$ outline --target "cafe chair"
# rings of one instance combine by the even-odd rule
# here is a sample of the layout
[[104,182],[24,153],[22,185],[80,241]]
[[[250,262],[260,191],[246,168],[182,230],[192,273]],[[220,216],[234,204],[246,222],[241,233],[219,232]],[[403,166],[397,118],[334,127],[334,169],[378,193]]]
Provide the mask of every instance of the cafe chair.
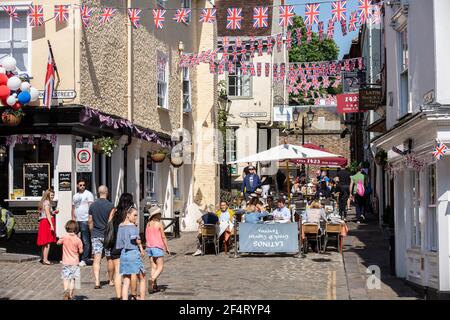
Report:
[[206,244],[210,244],[210,243],[214,244],[215,252],[216,255],[220,254],[219,253],[219,238],[217,232],[217,226],[213,224],[206,224],[201,227],[202,247],[202,255],[204,255],[206,250]]
[[321,243],[320,239],[321,237],[319,229],[320,229],[318,224],[314,223],[306,223],[302,225],[303,231],[305,238],[303,244],[303,248],[304,254],[308,253],[309,246],[309,242],[311,241],[315,241],[316,243],[317,252],[318,254],[321,250]]
[[337,250],[342,253],[341,242],[340,236],[341,228],[341,224],[337,223],[327,223],[325,229],[325,237],[324,241],[323,252],[325,253],[326,250],[329,237],[332,237],[336,239],[337,246]]

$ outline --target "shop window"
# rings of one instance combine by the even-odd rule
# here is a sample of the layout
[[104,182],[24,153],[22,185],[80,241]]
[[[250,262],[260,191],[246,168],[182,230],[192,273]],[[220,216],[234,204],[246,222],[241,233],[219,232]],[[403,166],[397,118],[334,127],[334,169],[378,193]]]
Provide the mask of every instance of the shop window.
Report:
[[146,177],[146,197],[151,199],[155,199],[156,195],[155,187],[156,171],[156,165],[151,159],[151,155],[149,152],[147,156]]
[[24,165],[34,163],[45,164],[49,164],[50,168],[50,176],[51,186],[53,186],[53,159],[54,149],[51,143],[47,140],[45,140],[34,138],[34,144],[30,144],[25,139],[24,143],[16,143],[13,149],[13,188],[12,192],[18,195],[26,196],[24,182]]
[[16,9],[17,19],[9,16],[4,10],[0,10],[0,64],[3,57],[6,56],[13,56],[16,60],[19,73],[30,73],[31,67],[31,57],[30,53],[31,43],[31,29],[27,23],[27,6],[17,6]]
[[427,246],[430,251],[438,251],[438,227],[436,209],[436,167],[434,163],[428,167],[428,203],[427,226],[427,234],[428,246]]

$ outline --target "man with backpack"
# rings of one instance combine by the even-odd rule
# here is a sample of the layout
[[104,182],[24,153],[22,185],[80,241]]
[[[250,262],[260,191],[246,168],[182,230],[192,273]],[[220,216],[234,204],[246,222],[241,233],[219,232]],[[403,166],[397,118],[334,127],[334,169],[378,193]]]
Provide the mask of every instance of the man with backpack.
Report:
[[364,215],[365,199],[365,188],[366,176],[363,174],[361,166],[359,166],[356,174],[350,177],[351,178],[350,189],[350,193],[353,200],[355,204],[356,210],[356,219],[358,224],[360,223],[361,219],[365,219]]

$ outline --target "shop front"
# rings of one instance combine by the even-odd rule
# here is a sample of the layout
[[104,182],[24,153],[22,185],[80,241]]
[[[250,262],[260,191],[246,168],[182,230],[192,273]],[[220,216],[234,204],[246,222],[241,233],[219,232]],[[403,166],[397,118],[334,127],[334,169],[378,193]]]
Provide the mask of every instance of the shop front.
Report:
[[[58,236],[64,233],[64,223],[71,218],[72,198],[76,190],[77,181],[82,178],[86,181],[87,188],[95,195],[99,185],[103,184],[109,187],[111,202],[116,203],[121,193],[127,191],[133,194],[138,207],[147,195],[152,196],[147,184],[148,178],[140,179],[148,171],[144,168],[151,168],[155,177],[159,167],[148,161],[140,162],[156,148],[170,147],[170,137],[136,126],[126,120],[104,114],[92,109],[81,106],[65,106],[51,109],[27,109],[21,123],[15,127],[0,126],[0,170],[4,183],[0,184],[1,205],[12,211],[16,219],[16,232],[31,233],[37,232],[38,220],[37,208],[43,192],[50,187],[55,190],[55,207],[60,210],[56,218],[56,232]],[[119,143],[110,156],[93,148],[93,140],[99,137],[112,137]],[[145,154],[140,148],[145,145]],[[153,178],[152,183],[159,183]],[[159,187],[152,186],[154,191]]]

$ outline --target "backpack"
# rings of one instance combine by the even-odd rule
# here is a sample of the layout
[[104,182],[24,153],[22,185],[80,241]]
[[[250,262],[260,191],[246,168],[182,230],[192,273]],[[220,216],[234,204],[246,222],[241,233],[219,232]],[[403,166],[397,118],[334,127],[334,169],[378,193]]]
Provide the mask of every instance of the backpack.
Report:
[[109,249],[110,250],[114,248],[115,242],[115,236],[114,223],[114,219],[108,222],[105,232],[103,245],[105,249]]
[[361,181],[360,179],[357,184],[356,191],[357,194],[362,197],[363,196],[365,195],[365,189],[363,183],[362,179]]
[[15,221],[13,214],[9,211],[5,209],[0,207],[0,238],[6,237],[6,240],[10,238],[14,229]]

